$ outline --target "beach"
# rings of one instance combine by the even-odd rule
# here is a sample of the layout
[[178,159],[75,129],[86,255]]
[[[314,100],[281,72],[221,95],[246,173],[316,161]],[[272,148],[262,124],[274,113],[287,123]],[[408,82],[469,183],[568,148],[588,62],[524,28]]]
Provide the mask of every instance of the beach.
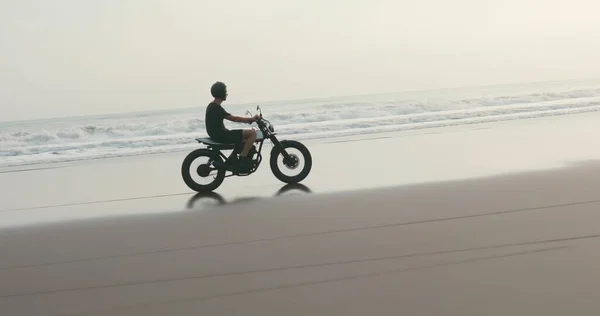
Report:
[[266,162],[256,174],[243,178],[229,178],[212,194],[197,195],[181,181],[180,165],[187,151],[0,168],[0,182],[3,192],[0,213],[0,310],[3,315],[362,315],[597,315],[600,311],[595,301],[600,288],[599,265],[600,148],[597,144],[599,113],[587,113],[550,117],[303,140],[312,152],[314,167],[309,177],[298,186],[285,186],[272,175]]
[[[361,2],[252,1],[31,1],[0,1],[0,223],[0,316],[366,316],[370,315],[467,316],[600,316],[600,145],[600,37],[592,31],[600,28],[599,5],[588,1],[551,2],[482,1],[424,2],[393,1]],[[251,175],[235,176],[216,167],[244,172],[246,159],[217,142],[228,129],[231,142],[277,135],[261,144],[261,155],[243,146],[240,155],[249,154]],[[224,165],[208,157],[206,143],[223,148]],[[286,163],[277,153],[287,147]]]

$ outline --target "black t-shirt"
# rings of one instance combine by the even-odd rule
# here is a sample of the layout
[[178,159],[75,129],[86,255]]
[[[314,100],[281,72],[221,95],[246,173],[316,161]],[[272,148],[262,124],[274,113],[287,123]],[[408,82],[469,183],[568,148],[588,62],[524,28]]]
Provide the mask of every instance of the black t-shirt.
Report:
[[206,128],[208,135],[212,137],[212,136],[222,132],[227,131],[224,125],[223,121],[226,116],[230,115],[221,105],[213,102],[211,102],[207,107],[205,115],[205,122]]

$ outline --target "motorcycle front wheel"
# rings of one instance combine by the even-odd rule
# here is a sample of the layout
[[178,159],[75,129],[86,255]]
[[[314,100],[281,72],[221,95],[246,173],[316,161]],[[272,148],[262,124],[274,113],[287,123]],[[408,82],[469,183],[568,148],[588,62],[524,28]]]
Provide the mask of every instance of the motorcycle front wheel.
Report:
[[[272,172],[277,179],[285,183],[294,184],[303,181],[310,173],[312,166],[312,157],[310,152],[307,147],[298,141],[290,140],[281,141],[281,145],[290,156],[289,161],[286,161],[281,151],[276,147],[273,148],[270,158],[270,167]],[[293,171],[297,170],[300,166],[301,167],[297,173],[293,175],[288,175],[284,174],[284,171],[292,170]]]

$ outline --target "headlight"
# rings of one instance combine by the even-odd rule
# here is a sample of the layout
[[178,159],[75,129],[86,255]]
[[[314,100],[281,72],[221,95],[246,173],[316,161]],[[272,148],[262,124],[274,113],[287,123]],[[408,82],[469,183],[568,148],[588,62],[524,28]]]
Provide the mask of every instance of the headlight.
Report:
[[269,125],[269,130],[273,133],[274,132],[274,128],[273,125]]

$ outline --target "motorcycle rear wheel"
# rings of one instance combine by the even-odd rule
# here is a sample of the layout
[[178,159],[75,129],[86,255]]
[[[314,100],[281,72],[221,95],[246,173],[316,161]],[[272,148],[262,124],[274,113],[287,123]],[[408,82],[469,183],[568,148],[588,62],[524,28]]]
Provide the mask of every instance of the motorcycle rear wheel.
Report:
[[[225,178],[225,169],[218,169],[217,174],[212,182],[208,184],[200,184],[193,180],[190,168],[194,160],[201,157],[207,157],[213,161],[217,161],[222,162],[221,157],[210,150],[202,148],[204,149],[198,149],[193,151],[186,156],[182,163],[181,170],[182,177],[186,185],[191,189],[197,192],[201,193],[214,191],[216,189],[222,184]],[[201,168],[211,167],[202,165],[195,170],[196,174],[200,176]]]

